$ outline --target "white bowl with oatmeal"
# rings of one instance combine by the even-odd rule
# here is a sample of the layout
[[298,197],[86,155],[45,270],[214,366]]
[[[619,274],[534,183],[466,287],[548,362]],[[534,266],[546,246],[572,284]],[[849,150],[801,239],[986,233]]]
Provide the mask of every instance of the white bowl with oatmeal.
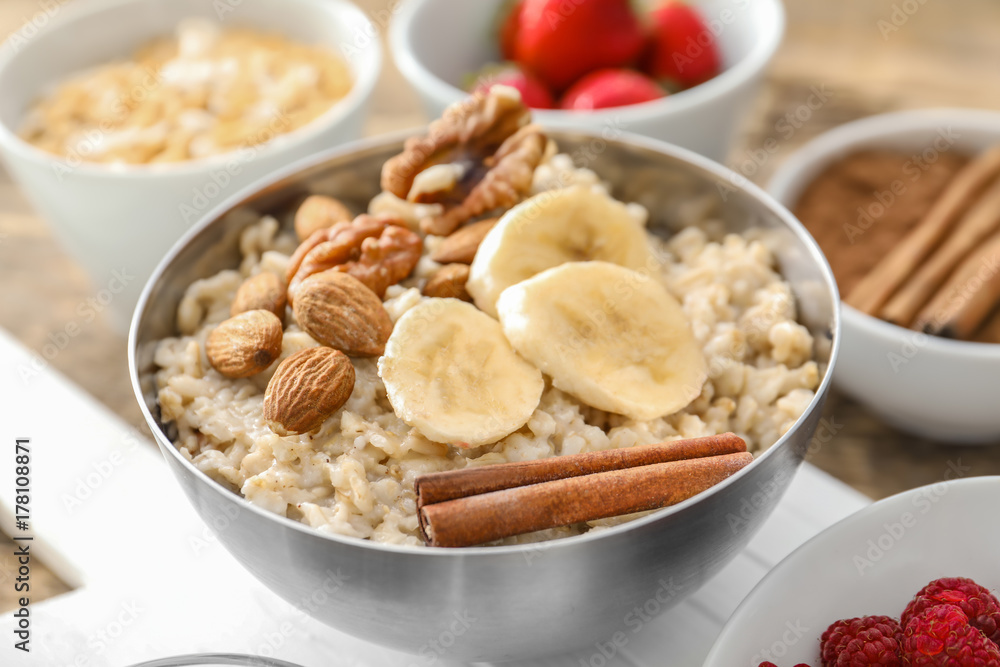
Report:
[[246,185],[306,155],[360,137],[368,100],[381,67],[381,52],[375,28],[358,8],[344,0],[249,0],[209,3],[192,0],[122,0],[62,6],[46,27],[30,37],[14,33],[0,60],[0,148],[6,165],[31,202],[99,286],[115,294],[108,310],[124,329],[146,278],[169,247],[204,213]]
[[[223,526],[218,537],[249,569],[288,600],[305,601],[339,569],[337,593],[307,607],[312,615],[356,636],[412,652],[447,630],[453,643],[441,657],[460,660],[510,660],[570,649],[617,631],[626,613],[669,577],[681,600],[731,559],[765,519],[791,480],[819,417],[837,347],[837,293],[828,267],[815,245],[789,214],[751,186],[718,196],[730,172],[687,151],[636,137],[621,142],[524,126],[522,113],[498,100],[472,107],[473,121],[457,112],[454,127],[479,128],[472,139],[438,124],[401,154],[401,137],[366,142],[298,168],[227,203],[177,245],[149,282],[133,322],[129,351],[135,391],[166,459],[206,521]],[[418,475],[612,449],[729,432],[742,436],[755,458],[747,467],[672,507],[650,513],[574,523],[459,550],[424,546],[413,485]],[[571,161],[599,141],[604,151],[587,166]],[[332,226],[309,234],[313,217],[327,217]],[[477,620],[454,631],[455,613]],[[426,169],[426,157],[447,169]]]

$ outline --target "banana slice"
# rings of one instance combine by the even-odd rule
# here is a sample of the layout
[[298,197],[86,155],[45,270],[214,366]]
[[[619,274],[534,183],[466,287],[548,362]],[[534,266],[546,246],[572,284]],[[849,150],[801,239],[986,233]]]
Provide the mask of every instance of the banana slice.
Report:
[[497,303],[502,330],[516,351],[552,378],[553,385],[592,406],[641,421],[669,415],[685,407],[700,394],[707,375],[706,362],[679,304],[655,278],[614,264],[593,261],[565,263],[510,287],[503,291]]
[[598,260],[621,265],[633,269],[651,269],[656,263],[644,228],[630,213],[626,205],[591,187],[577,186],[538,194],[509,210],[483,240],[471,266],[467,289],[480,310],[497,317],[496,301],[503,290],[544,270],[571,261]]
[[378,369],[396,415],[433,441],[471,447],[492,443],[525,425],[538,404],[545,385],[541,372],[518,355],[505,338],[498,322],[468,303],[452,298],[427,299],[409,310],[398,320],[378,362]]

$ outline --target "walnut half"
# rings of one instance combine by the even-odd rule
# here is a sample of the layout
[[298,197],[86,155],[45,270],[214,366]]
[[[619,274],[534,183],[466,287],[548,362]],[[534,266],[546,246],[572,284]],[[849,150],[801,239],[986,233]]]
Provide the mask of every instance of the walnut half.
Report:
[[295,292],[304,279],[314,274],[331,269],[348,273],[370,288],[381,299],[388,287],[408,277],[421,257],[423,242],[418,235],[402,226],[402,222],[362,214],[350,222],[340,222],[329,228],[316,231],[297,248],[288,265],[288,301],[294,302]]
[[519,202],[530,190],[534,171],[543,158],[547,140],[540,128],[530,124],[530,112],[515,89],[495,85],[489,92],[478,92],[462,102],[449,107],[440,119],[431,123],[427,136],[410,138],[404,145],[404,151],[384,163],[381,179],[382,188],[398,197],[419,203],[442,204],[443,212],[420,220],[422,232],[447,236],[465,222],[486,212],[508,208]]

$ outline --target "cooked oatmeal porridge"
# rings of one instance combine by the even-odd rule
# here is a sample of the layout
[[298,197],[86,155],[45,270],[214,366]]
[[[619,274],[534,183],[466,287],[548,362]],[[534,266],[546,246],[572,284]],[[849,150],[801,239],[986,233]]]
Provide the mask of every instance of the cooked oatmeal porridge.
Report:
[[[595,171],[577,167],[545,137],[533,161],[525,145],[532,126],[518,120],[486,151],[491,174],[506,177],[517,197],[486,197],[487,206],[470,204],[477,190],[473,186],[464,199],[434,195],[461,182],[467,166],[437,163],[407,177],[400,197],[390,186],[370,203],[367,215],[337,225],[365,225],[388,219],[422,241],[419,257],[404,278],[385,287],[382,302],[393,328],[383,354],[350,355],[354,386],[345,402],[308,432],[295,434],[265,415],[265,394],[282,361],[321,342],[303,328],[307,283],[297,272],[312,261],[294,234],[268,215],[245,229],[240,239],[241,265],[191,284],[176,313],[179,336],[162,340],[154,353],[160,414],[180,452],[201,471],[266,510],[306,523],[317,530],[392,544],[422,545],[414,487],[414,477],[426,473],[734,432],[746,440],[749,451],[760,454],[778,440],[807,408],[821,379],[810,332],[797,322],[795,299],[756,230],[719,237],[712,231],[722,226],[710,218],[688,220],[688,227],[666,239],[644,231],[648,213],[639,205],[615,202]],[[561,214],[552,202],[590,197],[620,213],[617,224],[638,228],[654,262],[645,261],[647,279],[678,303],[686,323],[678,323],[700,357],[686,387],[669,386],[670,401],[682,394],[681,407],[648,419],[645,408],[599,409],[600,398],[584,403],[580,381],[536,359],[513,335],[507,319],[510,297],[489,298],[495,285],[482,277],[490,269],[482,254],[500,252],[515,222],[527,227]],[[429,401],[415,409],[405,387],[397,387],[401,329],[412,328],[403,315],[442,300],[426,294],[443,266],[433,260],[451,235],[499,213],[468,270],[458,261],[453,296],[476,305],[460,304],[499,332],[497,316],[526,368],[524,384],[496,412],[484,417],[490,428],[468,430],[468,438],[449,435],[451,428],[462,432],[466,412],[436,421],[419,410],[444,409]],[[205,351],[210,335],[234,314],[233,302],[247,280],[267,273],[290,284],[294,305],[274,308],[280,340],[266,369],[246,377],[226,377]],[[510,543],[568,536],[628,519],[616,517],[506,539]],[[502,114],[479,96],[479,129],[479,137],[500,125]],[[469,146],[469,137],[443,138],[439,124],[436,149],[408,144],[407,151],[440,155],[441,144]],[[521,218],[536,201],[535,220]],[[377,295],[382,285],[362,280]],[[526,403],[519,419],[512,403]],[[656,342],[649,343],[647,357],[655,357]],[[540,374],[535,395],[531,373]]]

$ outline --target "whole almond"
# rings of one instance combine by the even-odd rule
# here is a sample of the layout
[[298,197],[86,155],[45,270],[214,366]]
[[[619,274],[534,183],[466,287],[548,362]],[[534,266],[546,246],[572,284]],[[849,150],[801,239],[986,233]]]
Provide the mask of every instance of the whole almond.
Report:
[[300,327],[321,343],[342,351],[350,356],[377,356],[382,354],[393,327],[392,322],[380,299],[367,287],[357,279],[347,273],[332,269],[312,275],[297,287],[293,310],[296,320]]
[[346,206],[335,198],[323,195],[311,195],[304,200],[297,210],[294,217],[294,226],[296,234],[300,241],[304,241],[317,230],[328,228],[339,222],[351,221],[354,217]]
[[433,261],[443,264],[460,263],[471,265],[479,246],[487,234],[498,223],[498,218],[490,218],[466,225],[458,229],[445,239],[431,256]]
[[470,274],[470,267],[465,264],[454,263],[443,266],[428,279],[422,290],[423,296],[445,298],[455,298],[470,302],[472,299],[465,286]]
[[271,272],[265,271],[254,276],[247,278],[240,286],[231,305],[230,314],[234,316],[252,310],[267,310],[276,315],[280,321],[284,319],[286,305],[287,301],[286,288],[281,278]]
[[349,358],[342,352],[326,347],[315,347],[302,350],[286,358],[279,365],[266,388],[263,406],[263,416],[271,430],[282,436],[306,433],[318,429],[324,421],[342,407],[351,396],[355,382],[355,371]]
[[244,378],[252,376],[263,371],[280,355],[283,335],[282,323],[272,312],[265,310],[253,310],[236,315],[219,324],[209,335],[205,343],[205,350],[210,363],[221,374],[230,378]]

